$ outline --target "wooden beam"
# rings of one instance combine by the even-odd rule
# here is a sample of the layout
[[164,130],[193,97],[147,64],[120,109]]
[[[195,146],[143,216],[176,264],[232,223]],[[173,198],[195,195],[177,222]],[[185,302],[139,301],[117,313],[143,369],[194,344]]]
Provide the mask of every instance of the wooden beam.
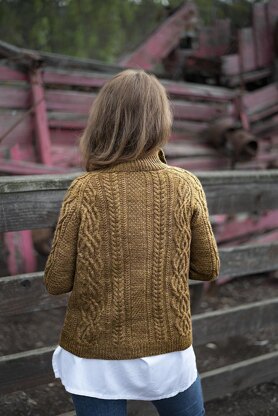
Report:
[[[243,245],[236,247],[230,247],[220,248],[221,264],[221,276],[225,276],[234,277],[270,271],[278,269],[278,242],[270,242],[270,243],[259,245],[253,244]],[[244,263],[244,269],[242,266]]]
[[22,389],[33,387],[53,381],[54,377],[51,363],[51,359],[55,346],[51,346],[4,356],[0,356],[0,390],[2,394],[8,393]]
[[[20,176],[14,177],[0,177],[0,197],[1,205],[0,232],[49,227],[55,225],[64,195],[71,182],[83,172],[78,172],[73,174],[57,175]],[[278,209],[278,170],[269,170],[263,171],[228,171],[200,173],[196,172],[204,187],[206,194],[210,214],[235,214],[241,212],[259,213],[265,210]],[[18,202],[20,199],[20,207]]]
[[67,305],[68,295],[57,296],[59,297],[48,294],[43,284],[43,272],[37,272],[35,273],[30,273],[14,276],[9,276],[0,278],[0,319],[4,319],[7,317],[43,310],[47,310]]
[[242,98],[243,104],[245,106],[248,116],[251,116],[257,113],[261,112],[270,107],[277,105],[278,99],[278,90],[276,84],[270,84],[266,86],[258,89],[252,92],[245,93]]
[[193,327],[193,345],[203,345],[210,341],[215,341],[238,335],[243,335],[263,329],[276,324],[278,320],[278,298],[274,298],[235,307],[224,310],[220,310],[193,315],[192,319]]
[[[58,296],[49,295],[46,290],[43,284],[43,272],[36,272],[38,273],[23,274],[15,276],[9,276],[0,278],[0,319],[19,314],[51,309],[62,306],[66,306],[68,297],[68,294]],[[221,267],[219,280],[221,280],[221,276],[243,276],[261,272],[278,270],[278,242],[264,244],[252,247],[248,246],[241,246],[232,248],[219,249],[221,263]],[[190,284],[200,284],[200,282],[190,280]],[[242,266],[243,262],[245,266],[243,270]],[[235,261],[235,267],[232,266]]]
[[0,108],[16,110],[14,109],[28,109],[31,105],[30,87],[28,85],[20,86],[6,86],[0,85]]
[[255,44],[254,41],[253,28],[244,28],[239,30],[238,39],[239,37],[239,52],[240,66],[241,72],[245,72],[254,71],[256,68]]
[[170,16],[150,35],[147,38],[143,43],[130,54],[124,57],[120,60],[120,64],[126,67],[142,68],[148,70],[152,69],[155,65],[168,55],[178,44],[183,33],[185,25],[191,23],[192,19],[196,18],[197,12],[196,6],[192,3],[188,3],[184,3]]
[[[53,112],[48,113],[49,127],[51,128],[79,130],[85,128],[86,124],[86,118],[85,114],[73,113]],[[201,133],[208,127],[208,123],[204,122],[189,121],[179,120],[174,119],[173,126],[173,134],[176,134],[177,131],[185,135],[185,136],[189,134],[194,136]]]
[[[6,146],[4,147],[10,148],[17,144],[21,144],[25,146],[31,143],[33,135],[33,126],[32,119],[30,114],[26,115],[21,111],[15,111],[11,110],[0,113],[0,128],[1,146]],[[8,130],[10,132],[7,134]],[[1,138],[4,137],[4,139]]]
[[24,161],[17,161],[10,159],[0,159],[0,171],[5,173],[15,175],[37,175],[53,173],[52,174],[66,173],[70,171],[75,171],[78,169],[67,168],[60,166],[52,166],[36,163]]
[[27,75],[24,73],[19,71],[19,70],[11,68],[8,66],[0,65],[0,81],[27,81]]
[[258,68],[267,66],[271,64],[272,58],[271,44],[270,40],[271,34],[270,27],[268,26],[267,11],[267,4],[259,2],[261,3],[255,3],[252,8],[252,15],[255,45],[256,65]]
[[212,400],[223,396],[229,393],[230,394],[261,383],[270,382],[278,378],[278,368],[277,364],[278,356],[278,351],[275,351],[256,357],[210,371],[201,374],[202,386],[203,388],[205,401]]
[[[201,84],[174,81],[163,79],[159,79],[164,86],[171,97],[180,97],[205,101],[222,102],[226,102],[233,99],[237,94],[237,92],[230,89],[216,86],[212,86]],[[105,74],[93,72],[75,71],[48,67],[44,69],[43,78],[44,83],[54,85],[71,85],[89,87],[95,90],[103,86],[105,82],[111,79],[111,74]]]
[[242,73],[244,74],[239,74],[228,76],[225,77],[225,85],[229,86],[230,87],[235,87],[241,84],[242,80],[245,83],[252,82],[269,77],[272,73],[271,68],[267,67],[268,68],[259,69],[254,71],[248,72]]
[[[96,93],[91,93],[57,90],[52,90],[48,89],[45,94],[46,104],[48,110],[53,111],[76,113],[86,115],[89,113],[90,108],[96,97]],[[186,120],[197,120],[205,122],[205,121],[213,119],[222,115],[232,115],[233,111],[231,104],[228,108],[226,103],[202,103],[187,101],[181,98],[178,100],[172,99],[171,103],[172,103],[173,114],[175,118]]]
[[4,57],[16,59],[22,65],[26,66],[27,68],[34,67],[34,64],[40,65],[43,63],[47,65],[52,66],[56,68],[72,68],[88,70],[95,70],[101,72],[105,72],[112,73],[118,72],[124,68],[116,65],[106,64],[100,61],[94,60],[93,59],[79,58],[55,53],[38,51],[36,50],[21,48],[15,46],[9,43],[0,40],[0,57]]

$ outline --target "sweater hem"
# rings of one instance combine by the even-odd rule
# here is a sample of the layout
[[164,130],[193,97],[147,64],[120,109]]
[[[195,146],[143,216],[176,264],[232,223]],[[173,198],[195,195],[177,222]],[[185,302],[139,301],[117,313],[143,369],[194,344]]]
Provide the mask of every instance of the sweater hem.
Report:
[[62,333],[60,337],[59,344],[61,347],[75,355],[82,358],[90,358],[112,360],[132,359],[146,357],[148,356],[165,354],[171,352],[184,350],[192,345],[192,337],[189,335],[185,337],[166,341],[158,343],[150,343],[133,346],[125,346],[121,345],[118,349],[110,345],[100,347],[96,345],[79,345],[74,341],[68,338],[66,334]]

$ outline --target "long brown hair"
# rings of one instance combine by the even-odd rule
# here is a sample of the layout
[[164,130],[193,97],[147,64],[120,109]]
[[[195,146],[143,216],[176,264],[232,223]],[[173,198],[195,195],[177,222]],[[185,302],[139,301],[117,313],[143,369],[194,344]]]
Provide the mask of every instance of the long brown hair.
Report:
[[166,144],[169,139],[172,123],[172,114],[168,98],[165,89],[155,76],[142,70],[124,70],[116,75],[104,84],[93,103],[90,112],[86,128],[79,140],[79,146],[85,169],[90,171],[146,156],[153,153]]

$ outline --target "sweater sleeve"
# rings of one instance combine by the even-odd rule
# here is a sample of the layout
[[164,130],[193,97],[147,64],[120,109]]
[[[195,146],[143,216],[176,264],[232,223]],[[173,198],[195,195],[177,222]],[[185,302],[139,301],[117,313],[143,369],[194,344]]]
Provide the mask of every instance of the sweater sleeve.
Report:
[[53,295],[57,295],[69,292],[72,290],[74,281],[77,250],[77,244],[79,225],[80,221],[79,214],[79,194],[78,177],[72,183],[64,196],[52,242],[51,250],[45,266],[43,281],[47,291]]
[[213,232],[209,217],[209,213],[205,193],[200,180],[195,176],[193,191],[193,211],[191,219],[191,236],[190,259],[190,263],[189,278],[195,280],[208,281],[216,279],[219,273],[220,267],[220,260],[216,241]]

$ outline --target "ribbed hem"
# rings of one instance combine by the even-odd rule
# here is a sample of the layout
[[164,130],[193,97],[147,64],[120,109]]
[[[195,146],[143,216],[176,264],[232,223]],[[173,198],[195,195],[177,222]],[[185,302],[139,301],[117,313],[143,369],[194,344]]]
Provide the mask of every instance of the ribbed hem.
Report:
[[82,358],[89,358],[113,360],[132,359],[163,354],[171,352],[184,350],[192,345],[192,338],[190,334],[187,336],[171,340],[165,340],[159,343],[153,343],[139,344],[132,346],[121,346],[118,348],[112,345],[105,345],[101,346],[95,345],[78,345],[76,341],[68,338],[66,334],[62,332],[60,337],[59,344],[62,347],[73,354]]

